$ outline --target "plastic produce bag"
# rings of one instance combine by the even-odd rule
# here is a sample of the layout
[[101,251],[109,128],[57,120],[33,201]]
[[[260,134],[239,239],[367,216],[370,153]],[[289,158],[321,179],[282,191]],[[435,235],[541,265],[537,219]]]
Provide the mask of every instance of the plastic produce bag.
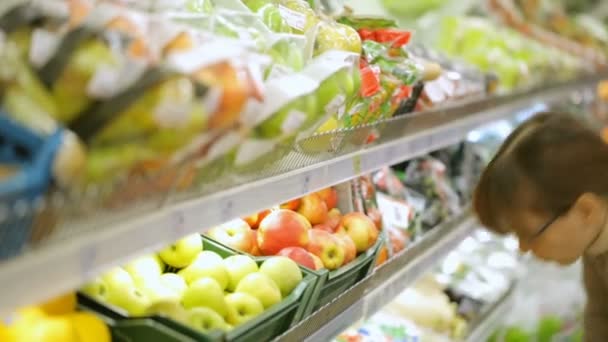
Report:
[[422,224],[425,229],[430,229],[452,216],[457,214],[461,211],[459,198],[454,190],[446,173],[446,166],[438,160],[431,157],[423,157],[409,162],[403,176],[404,184],[416,192],[421,194],[427,199],[424,208],[421,212],[422,218]]
[[347,113],[342,120],[345,127],[351,127],[373,122],[393,116],[398,111],[406,112],[414,108],[405,109],[401,108],[402,104],[412,96],[417,95],[413,90],[416,83],[423,78],[423,66],[418,62],[410,58],[403,48],[410,41],[411,32],[385,28],[381,29],[360,29],[359,34],[363,42],[363,53],[360,68],[362,83],[359,97],[353,100],[347,109]]
[[[228,153],[227,140],[234,147],[250,132],[241,128],[241,117],[250,97],[262,98],[263,94],[261,82],[265,59],[251,52],[248,46],[237,40],[221,40],[155,16],[147,16],[120,6],[105,3],[93,8],[85,20],[73,20],[55,25],[55,20],[50,16],[43,37],[57,33],[58,45],[35,46],[37,32],[17,26],[5,37],[13,57],[7,60],[21,73],[11,73],[7,67],[2,73],[1,81],[14,86],[5,93],[4,104],[14,117],[27,118],[34,108],[50,122],[54,119],[70,128],[87,144],[88,154],[84,183],[112,183],[118,179],[144,178],[166,169],[178,169],[183,162],[207,163]],[[168,191],[175,181],[163,178],[160,191]],[[30,58],[35,47],[47,59]],[[33,72],[39,66],[50,69],[47,73]],[[41,127],[46,120],[28,120]],[[34,7],[33,12],[45,18],[45,13]]]

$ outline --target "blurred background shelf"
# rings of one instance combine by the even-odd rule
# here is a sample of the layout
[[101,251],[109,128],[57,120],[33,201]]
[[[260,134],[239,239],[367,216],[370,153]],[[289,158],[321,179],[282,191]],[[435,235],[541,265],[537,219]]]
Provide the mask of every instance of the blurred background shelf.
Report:
[[505,315],[509,313],[514,304],[515,298],[515,290],[517,285],[513,284],[509,290],[505,293],[503,297],[485,312],[480,320],[474,323],[467,338],[467,342],[486,341],[497,329],[500,326]]
[[[459,103],[429,111],[398,117],[359,129],[375,129],[380,134],[375,142],[362,148],[345,146],[336,150],[307,152],[307,147],[318,145],[337,136],[343,138],[357,133],[357,129],[312,137],[288,147],[290,151],[284,158],[271,163],[256,172],[202,188],[192,189],[181,194],[167,198],[160,207],[148,208],[112,214],[112,219],[106,219],[106,213],[93,213],[80,221],[68,222],[57,227],[53,236],[46,241],[0,264],[0,281],[6,290],[0,301],[0,309],[5,310],[43,300],[59,293],[73,289],[108,268],[122,263],[139,254],[154,250],[189,233],[199,232],[236,217],[244,216],[274,204],[280,203],[375,170],[383,166],[397,163],[450,145],[462,140],[472,130],[484,124],[509,117],[540,104],[549,104],[571,98],[584,97],[604,75],[598,74],[570,82]],[[397,272],[406,260],[411,260],[410,254],[405,254],[377,271],[374,276],[351,290],[360,291],[380,287],[374,279],[410,277]],[[416,268],[423,262],[417,261],[410,266]],[[381,291],[390,293],[390,287]]]

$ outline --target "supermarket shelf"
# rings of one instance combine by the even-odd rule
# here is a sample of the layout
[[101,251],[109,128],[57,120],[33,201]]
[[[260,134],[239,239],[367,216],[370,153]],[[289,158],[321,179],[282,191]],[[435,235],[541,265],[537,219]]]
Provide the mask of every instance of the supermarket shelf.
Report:
[[471,331],[466,340],[466,341],[471,342],[487,341],[487,340],[501,324],[502,320],[512,307],[514,302],[515,289],[517,285],[513,284],[504,296],[496,303],[482,313],[481,320],[473,324]]
[[476,221],[468,211],[466,213],[443,224],[433,230],[423,238],[410,246],[404,251],[387,262],[362,281],[322,308],[281,336],[275,341],[329,341],[357,321],[368,318],[394,299],[399,294],[452,250],[477,227]]
[[0,282],[5,290],[0,297],[0,314],[15,307],[43,300],[59,293],[73,289],[110,267],[122,263],[136,255],[155,250],[189,233],[197,232],[229,220],[352,178],[390,164],[394,164],[455,143],[463,139],[467,133],[483,124],[508,117],[535,104],[561,101],[575,95],[580,97],[583,91],[591,89],[603,75],[594,75],[575,81],[505,95],[473,100],[444,107],[435,110],[394,118],[375,127],[380,131],[380,140],[364,149],[346,148],[318,155],[303,152],[296,147],[283,159],[250,177],[242,177],[230,184],[217,184],[209,190],[188,194],[187,199],[179,196],[169,198],[161,208],[148,208],[129,215],[123,215],[109,223],[102,220],[102,215],[90,215],[85,222],[62,228],[55,234],[59,237],[0,264]]

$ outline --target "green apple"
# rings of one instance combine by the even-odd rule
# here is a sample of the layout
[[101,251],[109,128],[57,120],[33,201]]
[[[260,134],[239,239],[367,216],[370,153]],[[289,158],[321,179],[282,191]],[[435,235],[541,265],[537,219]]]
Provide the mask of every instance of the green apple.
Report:
[[267,52],[272,57],[274,62],[285,65],[289,67],[295,71],[301,71],[304,67],[305,63],[302,48],[295,43],[287,40],[280,40],[271,47]]
[[[320,85],[316,92],[318,102],[320,109],[324,113],[333,114],[337,114],[337,105],[343,105],[346,99],[346,98],[336,75],[332,75],[332,76],[324,80]],[[333,105],[335,101],[335,105],[329,106],[331,102]]]
[[178,302],[181,300],[182,294],[175,291],[165,286],[161,283],[160,278],[150,280],[135,286],[144,296],[146,296],[151,304],[158,302],[166,301],[173,302]]
[[199,234],[191,234],[177,241],[159,252],[160,258],[168,265],[177,268],[182,268],[188,266],[197,256],[203,249],[201,237]]
[[300,71],[304,68],[305,64],[303,53],[297,46],[293,45],[291,45],[293,46],[289,49],[285,58],[287,65],[291,67],[294,71]]
[[263,138],[275,138],[283,136],[288,136],[308,127],[313,123],[319,114],[317,104],[316,95],[310,94],[295,100],[283,106],[281,109],[265,120],[256,128],[256,132]]
[[260,8],[264,6],[272,3],[272,1],[270,0],[243,0],[243,3],[251,10],[255,12],[257,12]]
[[[295,107],[294,103],[289,103],[281,108],[281,109],[262,122],[256,129],[257,133],[264,138],[276,138],[286,134],[292,133],[298,130],[306,120],[306,114],[296,108]],[[288,125],[284,125],[287,121]]]
[[97,277],[90,282],[86,284],[81,288],[81,292],[95,299],[96,300],[104,302],[107,301],[108,287],[104,280],[100,277]]
[[279,9],[276,5],[272,4],[268,4],[259,8],[256,12],[261,18],[265,25],[271,30],[275,32],[282,33],[292,33],[292,30],[283,17]]
[[213,278],[207,277],[203,277],[192,283],[184,293],[182,299],[183,306],[187,309],[198,307],[206,307],[211,309],[218,313],[223,317],[225,317],[227,313],[227,309],[223,290],[219,284]]
[[259,272],[249,274],[242,279],[237,286],[236,292],[245,293],[251,295],[259,300],[263,304],[264,308],[268,308],[273,305],[281,301],[281,292],[277,285],[266,275]]
[[519,327],[511,327],[506,330],[503,339],[504,342],[530,342],[533,340],[529,333],[523,329]]
[[170,289],[176,293],[181,297],[188,286],[185,281],[182,277],[174,273],[165,273],[160,276],[159,280],[162,285]]
[[355,92],[359,90],[357,86],[358,81],[353,78],[356,76],[350,69],[341,69],[335,76],[338,82],[346,95],[350,97],[350,96],[354,95]]
[[247,275],[258,271],[258,266],[254,260],[251,257],[243,255],[235,255],[224,259],[224,264],[229,275],[228,291],[233,292],[236,288],[241,279]]
[[188,313],[180,303],[172,301],[160,301],[150,305],[146,310],[146,316],[158,315],[170,318],[178,322],[184,323],[188,323]]
[[126,291],[134,290],[135,286],[134,282],[132,278],[128,272],[121,268],[114,268],[102,276],[101,280],[106,284],[107,288],[107,293],[106,297],[108,301],[112,303],[116,301],[114,297],[121,297],[121,292]]
[[245,293],[236,293],[228,294],[225,298],[228,310],[227,319],[228,324],[239,325],[255,317],[264,311],[264,307],[260,301],[257,298]]
[[266,259],[260,267],[260,273],[263,273],[275,282],[279,288],[283,297],[288,296],[293,290],[302,280],[302,273],[296,262],[287,257],[281,256],[277,256]]
[[190,0],[186,2],[186,6],[185,7],[188,11],[196,13],[200,13],[209,14],[213,12],[213,5],[211,1],[212,0]]
[[553,340],[554,336],[558,334],[564,325],[562,320],[557,316],[551,315],[542,318],[539,322],[537,328],[537,336],[539,342],[548,342]]
[[[307,1],[299,0],[280,0],[279,2],[281,6],[285,7],[281,10],[291,13],[283,16],[287,18],[294,16],[300,16],[304,21],[303,27],[299,26],[300,24],[298,21],[294,22],[290,22],[290,20],[286,20],[288,24],[290,24],[294,33],[301,34],[305,33],[316,25],[319,21],[317,16]],[[292,25],[297,23],[299,25]]]
[[148,307],[150,306],[150,302],[146,296],[142,292],[135,288],[131,288],[116,292],[112,295],[110,303],[115,305],[125,310],[130,316],[134,317],[145,316],[147,312]]
[[229,276],[222,259],[218,254],[210,251],[202,251],[189,266],[179,271],[178,274],[183,277],[186,283],[190,284],[203,277],[210,277],[215,279],[223,290],[227,288]]
[[154,255],[147,256],[141,257],[127,264],[123,267],[131,276],[136,285],[139,285],[148,281],[156,280],[162,273],[164,269],[164,265],[158,256]]
[[[352,93],[349,93],[349,96],[354,96],[360,91],[361,85],[361,75],[360,70],[358,66],[354,66],[350,72],[350,74],[353,86]],[[349,91],[349,89],[346,90]]]
[[203,332],[207,332],[213,330],[228,330],[227,324],[224,320],[221,315],[214,311],[208,308],[204,307],[197,307],[190,310],[188,314],[188,322],[191,327],[195,329]]

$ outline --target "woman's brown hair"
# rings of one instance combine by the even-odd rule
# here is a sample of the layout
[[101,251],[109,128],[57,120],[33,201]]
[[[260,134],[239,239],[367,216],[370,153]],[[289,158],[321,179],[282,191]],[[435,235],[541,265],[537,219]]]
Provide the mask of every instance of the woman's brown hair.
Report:
[[555,215],[567,210],[584,193],[589,192],[601,195],[608,195],[608,147],[597,133],[582,122],[567,114],[545,112],[538,114],[521,125],[511,133],[486,168],[481,177],[473,196],[473,208],[483,225],[499,233],[508,233],[511,227],[500,226],[501,215],[507,215],[522,209],[531,209],[535,212]]

